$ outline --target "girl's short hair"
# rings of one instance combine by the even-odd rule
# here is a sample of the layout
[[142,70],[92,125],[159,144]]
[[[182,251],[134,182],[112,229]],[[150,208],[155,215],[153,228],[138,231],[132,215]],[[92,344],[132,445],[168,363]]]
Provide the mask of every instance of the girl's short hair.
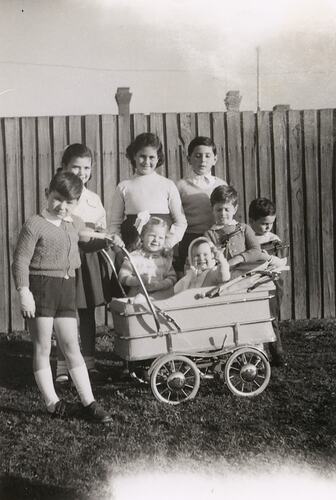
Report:
[[213,190],[210,197],[210,202],[212,206],[212,207],[217,203],[232,203],[233,206],[237,206],[238,202],[238,194],[236,190],[231,186],[227,185],[220,185]]
[[83,158],[87,157],[91,159],[91,163],[93,162],[93,158],[92,151],[86,145],[79,143],[74,143],[69,145],[64,149],[61,161],[61,166],[66,167],[71,161],[74,158],[80,157]]
[[126,156],[130,161],[134,171],[135,170],[136,164],[134,159],[137,152],[146,147],[150,147],[154,148],[157,152],[158,160],[157,167],[161,166],[164,162],[165,158],[164,157],[163,147],[161,142],[158,136],[152,133],[142,133],[135,138],[129,145],[126,150]]
[[164,228],[167,233],[169,228],[167,222],[159,217],[153,216],[151,216],[147,223],[144,226],[141,233],[143,237],[143,235],[152,227],[155,227]]
[[54,176],[51,181],[49,185],[49,192],[56,191],[64,197],[68,201],[74,200],[78,200],[82,193],[83,188],[83,184],[81,180],[78,176],[71,172],[59,171]]
[[217,149],[215,144],[210,137],[202,136],[196,136],[190,143],[188,147],[188,156],[192,156],[191,155],[194,149],[198,146],[206,146],[211,147],[214,154],[215,155],[217,155]]
[[266,198],[257,198],[250,203],[249,210],[249,219],[256,221],[257,220],[268,216],[272,216],[276,215],[276,207],[274,203],[270,200]]

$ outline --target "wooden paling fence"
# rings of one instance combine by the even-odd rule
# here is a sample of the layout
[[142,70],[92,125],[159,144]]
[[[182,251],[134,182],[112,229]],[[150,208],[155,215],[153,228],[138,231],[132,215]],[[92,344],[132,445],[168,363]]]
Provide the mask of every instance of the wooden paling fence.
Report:
[[334,110],[321,110],[258,112],[171,113],[163,114],[106,115],[11,118],[1,118],[0,153],[0,240],[1,250],[0,277],[2,289],[0,296],[0,332],[22,330],[24,326],[10,269],[14,249],[21,226],[26,219],[44,206],[45,192],[52,175],[58,168],[64,147],[71,142],[84,142],[94,151],[95,166],[89,188],[100,195],[110,219],[113,192],[117,183],[131,174],[130,166],[125,154],[126,147],[134,136],[144,131],[154,131],[164,142],[166,161],[160,172],[176,181],[188,172],[186,146],[195,135],[211,135],[218,147],[218,158],[215,173],[237,187],[240,201],[239,215],[241,220],[246,220],[249,202],[257,196],[265,196],[275,201],[277,206],[276,230],[283,241],[289,243],[291,272],[286,274],[284,281],[284,296],[281,308],[282,319],[331,317],[335,315],[335,236],[334,232],[335,190],[334,168],[335,154]]

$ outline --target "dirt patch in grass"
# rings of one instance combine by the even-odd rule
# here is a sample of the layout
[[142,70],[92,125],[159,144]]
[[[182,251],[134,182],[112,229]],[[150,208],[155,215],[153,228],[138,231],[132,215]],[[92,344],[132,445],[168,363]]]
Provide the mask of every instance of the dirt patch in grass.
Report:
[[[148,471],[153,467],[168,467],[178,463],[201,464],[225,463],[230,467],[248,463],[253,468],[290,460],[306,464],[325,476],[336,470],[336,420],[334,414],[336,406],[336,322],[330,321],[302,321],[282,323],[281,328],[286,354],[286,366],[273,369],[270,384],[264,393],[253,399],[243,399],[235,396],[219,381],[203,381],[195,401],[174,407],[158,403],[153,397],[148,385],[141,385],[120,376],[120,363],[113,354],[111,335],[105,331],[98,338],[98,361],[107,381],[94,385],[95,396],[115,417],[112,425],[96,426],[77,419],[62,421],[53,420],[46,414],[32,375],[32,345],[26,333],[19,333],[0,337],[0,448],[0,499],[19,498],[57,498],[70,499],[97,498],[92,492],[102,488],[107,478],[132,470],[135,464],[144,464]],[[76,400],[75,390],[69,387],[63,390],[63,397]],[[52,365],[56,361],[52,352]]]

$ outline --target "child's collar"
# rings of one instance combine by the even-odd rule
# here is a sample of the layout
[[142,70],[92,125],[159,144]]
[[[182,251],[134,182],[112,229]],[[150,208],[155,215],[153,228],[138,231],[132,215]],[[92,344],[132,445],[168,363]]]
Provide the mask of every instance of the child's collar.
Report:
[[231,223],[232,224],[221,224],[223,225],[214,224],[211,228],[212,230],[216,230],[221,229],[225,226],[236,226],[238,223],[234,218]]
[[66,222],[73,222],[73,220],[71,216],[68,216],[63,219],[59,219],[58,217],[54,216],[48,212],[47,208],[43,209],[41,214],[43,218],[44,218],[49,222],[53,224],[57,227],[60,227],[62,220]]

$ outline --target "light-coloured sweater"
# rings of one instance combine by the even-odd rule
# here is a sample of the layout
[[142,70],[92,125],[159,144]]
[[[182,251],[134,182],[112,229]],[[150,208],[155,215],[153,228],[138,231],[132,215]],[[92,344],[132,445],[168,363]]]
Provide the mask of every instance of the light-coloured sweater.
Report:
[[202,234],[212,226],[214,222],[210,200],[210,196],[212,192],[217,186],[226,185],[225,181],[215,176],[211,176],[212,178],[207,187],[197,185],[192,177],[185,178],[178,181],[177,186],[181,199],[184,211],[188,224],[186,232],[191,233]]
[[[172,265],[172,256],[167,256],[160,253],[151,253],[144,250],[137,250],[130,253],[130,255],[133,263],[140,275],[140,276],[145,275],[151,280],[152,279],[159,281],[162,286],[162,290],[173,286],[177,279],[175,271]],[[127,258],[125,259],[119,271],[119,279],[122,284],[126,284],[126,279],[130,276],[134,277],[135,276],[132,265]],[[130,287],[129,296],[134,296],[142,292],[141,285]]]
[[183,210],[179,193],[173,181],[158,174],[155,171],[148,175],[134,175],[130,178],[119,183],[113,196],[111,211],[111,224],[110,229],[112,233],[120,233],[120,228],[121,224],[127,215],[136,215],[140,212],[147,211],[152,214],[168,214],[171,216],[173,223],[167,236],[167,239],[172,246],[181,240],[187,226],[187,222]]

